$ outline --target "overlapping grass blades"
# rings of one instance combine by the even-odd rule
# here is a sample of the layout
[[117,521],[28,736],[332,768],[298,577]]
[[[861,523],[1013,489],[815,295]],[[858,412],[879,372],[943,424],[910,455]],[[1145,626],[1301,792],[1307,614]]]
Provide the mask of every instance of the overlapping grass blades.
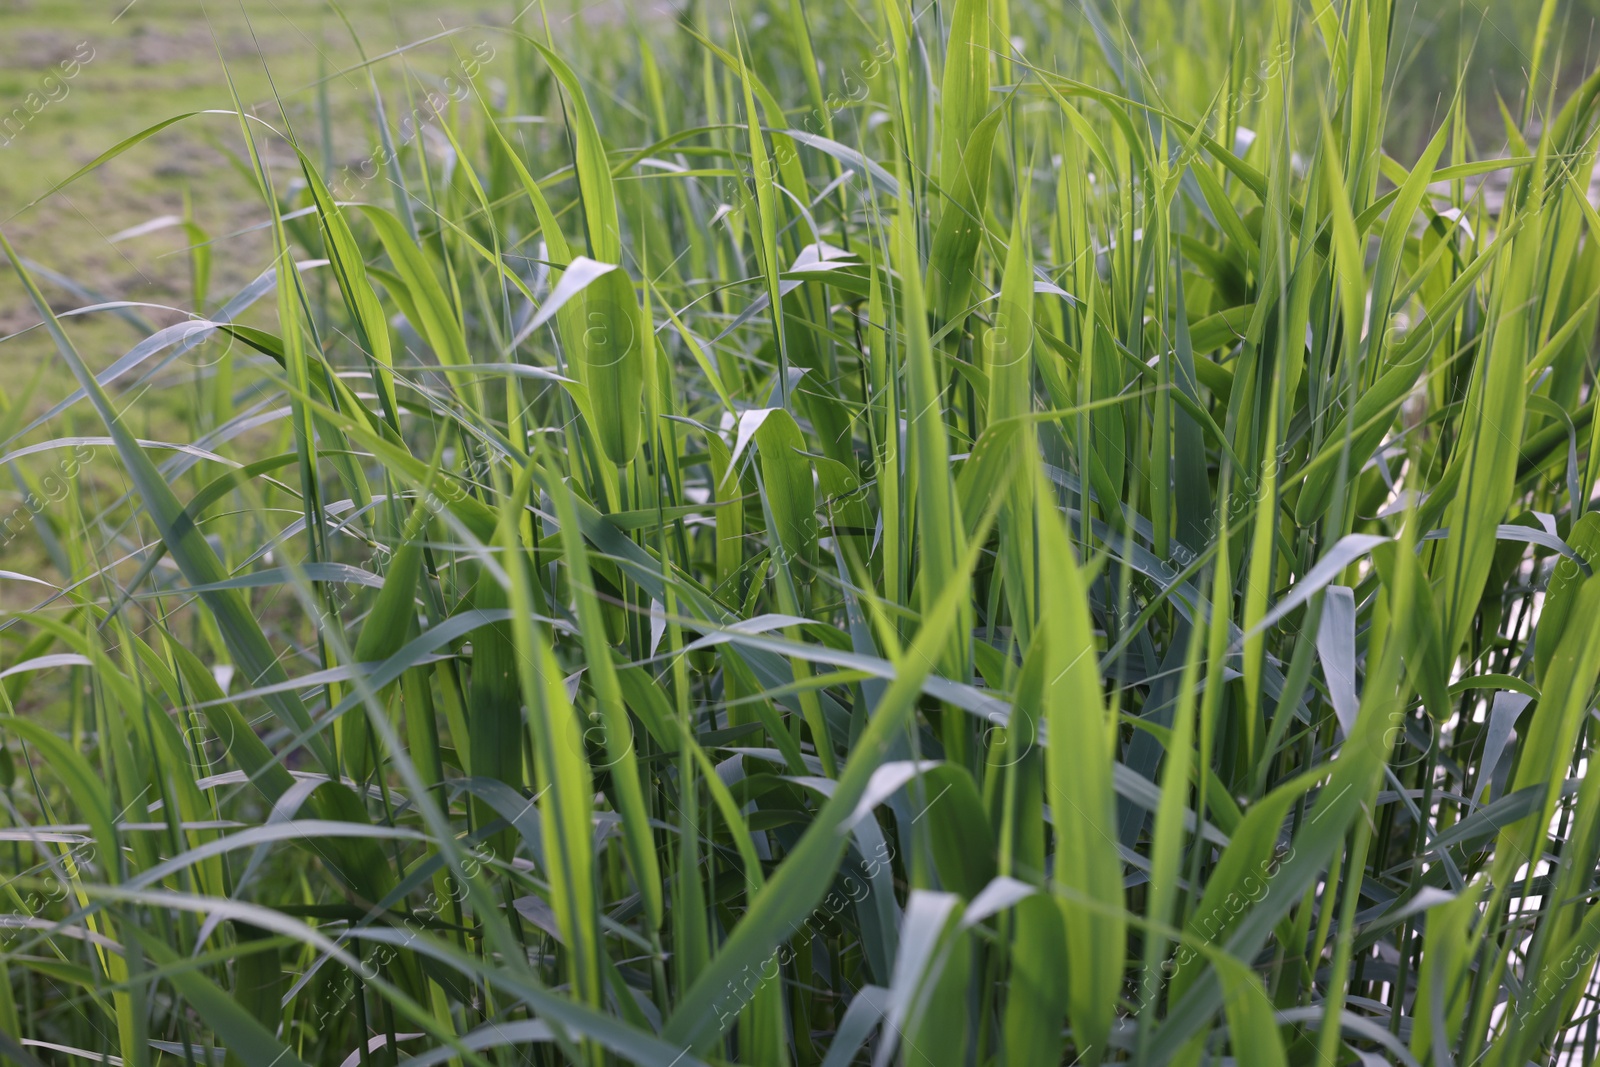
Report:
[[[1388,0],[1163,3],[1062,8],[1011,0],[854,8],[828,2],[713,6],[618,30],[526,12],[461,101],[406,132],[383,127],[384,176],[340,203],[318,157],[241,107],[180,118],[243,137],[274,246],[254,285],[111,362],[81,348],[18,249],[0,243],[79,391],[38,423],[8,414],[0,451],[25,484],[70,449],[72,489],[34,519],[49,571],[0,570],[4,921],[0,947],[0,1056],[26,1065],[60,1055],[155,1063],[962,1065],[1594,1062],[1599,1051],[1600,779],[1590,774],[1600,656],[1594,334],[1600,307],[1600,216],[1585,198],[1600,142],[1600,76],[1551,103],[1508,105],[1504,158],[1468,138],[1461,93],[1415,146],[1392,141],[1395,78],[1408,43]],[[1532,26],[1533,76],[1555,64],[1557,4]],[[97,161],[161,144],[168,122],[128,138]],[[197,342],[226,335],[220,362],[188,366]]]

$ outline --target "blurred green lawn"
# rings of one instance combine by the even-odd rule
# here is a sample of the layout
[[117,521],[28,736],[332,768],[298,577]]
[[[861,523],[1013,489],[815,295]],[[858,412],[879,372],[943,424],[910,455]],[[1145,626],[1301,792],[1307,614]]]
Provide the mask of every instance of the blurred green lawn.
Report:
[[[340,164],[369,153],[365,100],[369,96],[352,35],[326,0],[213,0],[8,0],[0,6],[0,135],[0,223],[23,254],[98,291],[124,299],[177,302],[188,293],[183,231],[177,227],[112,243],[118,232],[166,215],[182,214],[187,194],[197,221],[215,240],[265,217],[246,175],[227,156],[241,147],[237,121],[227,115],[188,119],[37,206],[27,206],[58,181],[125,137],[180,112],[230,106],[224,69],[260,116],[278,125],[273,87],[298,129],[319,129],[319,95],[346,118],[315,147]],[[346,0],[340,5],[370,56],[448,29],[504,20],[511,12],[426,0]],[[258,234],[222,240],[215,246],[213,294],[225,295],[260,270],[265,245]],[[413,50],[406,60],[418,75],[441,77],[473,42],[469,30]],[[9,333],[35,320],[9,276],[0,282],[0,332]],[[63,76],[60,63],[91,55],[70,78]],[[384,78],[400,73],[387,63]]]

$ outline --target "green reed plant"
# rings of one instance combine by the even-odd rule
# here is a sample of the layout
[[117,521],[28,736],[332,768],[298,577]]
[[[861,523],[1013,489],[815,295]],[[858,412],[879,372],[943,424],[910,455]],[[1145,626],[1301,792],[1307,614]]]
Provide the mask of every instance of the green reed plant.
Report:
[[[1041,5],[1022,0],[788,2],[597,26],[533,10],[457,49],[462,92],[380,92],[350,108],[373,124],[372,177],[329,174],[287,99],[273,114],[233,101],[141,131],[59,184],[57,193],[119,153],[156,151],[178,121],[231,137],[259,190],[273,255],[253,285],[217,300],[197,258],[187,318],[115,352],[80,351],[69,315],[3,234],[3,249],[77,389],[39,418],[29,392],[9,407],[0,452],[32,492],[46,464],[75,488],[27,514],[53,565],[41,576],[3,570],[0,1055],[18,1063],[823,1065],[1594,1063],[1600,1053],[1600,777],[1586,774],[1597,736],[1600,436],[1590,352],[1600,305],[1600,217],[1586,195],[1600,142],[1600,77],[1504,111],[1505,153],[1474,149],[1461,96],[1438,100],[1421,151],[1385,136],[1406,42],[1388,0]],[[1555,64],[1563,24],[1545,2],[1531,53]],[[176,394],[188,425],[149,427],[149,393]]]

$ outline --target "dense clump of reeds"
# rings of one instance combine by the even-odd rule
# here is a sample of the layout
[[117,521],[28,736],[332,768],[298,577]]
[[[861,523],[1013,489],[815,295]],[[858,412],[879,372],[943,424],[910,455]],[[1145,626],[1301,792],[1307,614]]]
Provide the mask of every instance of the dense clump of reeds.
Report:
[[[183,118],[232,126],[263,197],[276,256],[258,283],[223,302],[205,297],[205,234],[195,234],[193,316],[118,355],[79,351],[18,252],[0,240],[80,390],[47,419],[6,425],[6,456],[71,462],[70,484],[37,518],[59,571],[0,630],[6,753],[0,1055],[33,1062],[311,1064],[1199,1064],[1521,1064],[1596,1057],[1600,776],[1587,775],[1600,647],[1592,342],[1600,300],[1600,220],[1590,202],[1600,83],[1506,110],[1507,156],[1478,159],[1449,99],[1416,160],[1385,154],[1394,33],[1388,0],[1141,3],[1130,28],[1100,11],[1011,0],[790,4],[690,8],[679,23],[550,31],[533,13],[463,63],[458,85],[370,103],[379,147],[361,166],[330,174],[281,113]],[[149,390],[184,391],[189,423],[159,442],[134,434]],[[1545,2],[1528,79],[1537,88],[1557,30]],[[108,152],[160,150],[160,127]]]

